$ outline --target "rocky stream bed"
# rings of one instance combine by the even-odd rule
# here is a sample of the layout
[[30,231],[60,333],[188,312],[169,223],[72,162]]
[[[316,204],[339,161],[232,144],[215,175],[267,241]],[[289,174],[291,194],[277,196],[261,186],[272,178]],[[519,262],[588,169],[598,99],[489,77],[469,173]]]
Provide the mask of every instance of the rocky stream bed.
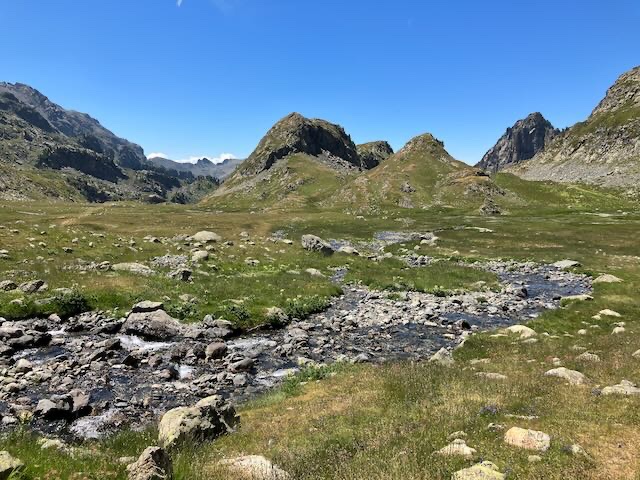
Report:
[[[590,277],[564,271],[554,266],[509,262],[489,262],[473,265],[498,274],[501,286],[499,291],[484,290],[444,296],[413,292],[390,294],[344,285],[344,294],[334,300],[329,308],[302,321],[294,319],[285,328],[241,334],[233,329],[229,322],[207,318],[197,325],[182,325],[165,313],[161,303],[143,302],[134,307],[126,318],[111,318],[99,312],[86,313],[67,319],[56,317],[16,321],[0,321],[0,406],[1,428],[8,431],[27,419],[34,430],[67,438],[96,438],[125,427],[141,428],[155,421],[164,412],[173,407],[193,404],[198,399],[217,394],[237,403],[270,389],[306,365],[340,362],[380,362],[404,359],[417,361],[427,359],[442,347],[452,349],[475,331],[517,324],[536,316],[545,309],[558,307],[562,297],[587,293],[591,288]],[[338,272],[333,281],[342,282],[342,272]]]

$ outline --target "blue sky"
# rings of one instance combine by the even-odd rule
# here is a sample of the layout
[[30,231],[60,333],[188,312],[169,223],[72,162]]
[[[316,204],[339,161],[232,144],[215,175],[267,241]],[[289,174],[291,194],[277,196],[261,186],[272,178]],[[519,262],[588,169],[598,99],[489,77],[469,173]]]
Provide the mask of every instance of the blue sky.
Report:
[[633,0],[442,1],[412,0],[181,0],[113,0],[0,0],[0,35],[3,53],[0,59],[0,80],[29,83],[63,106],[90,113],[111,130],[143,146],[146,152],[163,152],[175,159],[227,152],[242,157],[250,153],[266,130],[277,120],[292,111],[342,124],[356,143],[385,138],[398,150],[411,136],[428,131],[442,139],[452,156],[474,164],[513,121],[539,110],[555,125],[562,128],[585,118],[619,74],[640,63],[640,2]]

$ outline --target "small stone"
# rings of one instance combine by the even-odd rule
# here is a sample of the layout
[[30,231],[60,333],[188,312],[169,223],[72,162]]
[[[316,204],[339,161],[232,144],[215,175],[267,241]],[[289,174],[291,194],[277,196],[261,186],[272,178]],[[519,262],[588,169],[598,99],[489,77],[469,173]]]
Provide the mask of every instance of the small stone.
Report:
[[600,362],[601,360],[599,356],[588,352],[585,352],[576,357],[576,360],[580,361],[593,362]]
[[228,478],[236,478],[239,480],[290,480],[289,474],[264,457],[256,455],[249,455],[220,461],[220,464],[227,468],[234,476]]
[[170,457],[164,449],[156,446],[152,446],[145,449],[140,456],[137,461],[127,466],[128,480],[172,480],[172,465]]
[[528,458],[528,462],[531,463],[537,463],[542,461],[542,457],[541,457],[538,455],[529,455]]
[[194,242],[207,243],[214,243],[222,241],[220,235],[210,231],[199,231],[189,239]]
[[613,310],[609,309],[604,309],[600,311],[599,310],[598,315],[616,317],[619,318],[623,316],[619,313]]
[[616,326],[612,331],[612,335],[620,334],[625,332],[626,330],[624,326]]
[[623,281],[623,280],[613,275],[609,274],[602,274],[593,280],[594,285],[595,284],[600,283],[618,283]]
[[14,474],[20,472],[26,465],[20,460],[12,456],[6,451],[0,451],[0,480],[7,480],[10,478],[14,478]]
[[567,260],[564,260],[558,261],[552,264],[554,266],[559,269],[564,270],[571,268],[577,267],[581,265],[580,262],[566,259]]
[[441,455],[450,456],[461,456],[467,458],[472,458],[476,452],[476,450],[468,446],[467,445],[464,439],[455,439],[448,445],[437,451],[436,453]]
[[491,462],[485,461],[471,467],[457,471],[451,476],[452,480],[505,480],[506,476],[498,470],[497,466]]
[[451,366],[455,364],[455,361],[450,351],[443,347],[430,358],[429,361],[435,363],[445,366]]
[[535,336],[538,334],[534,330],[524,325],[514,325],[507,328],[506,329],[507,332],[517,334],[520,336],[520,339],[527,339]]

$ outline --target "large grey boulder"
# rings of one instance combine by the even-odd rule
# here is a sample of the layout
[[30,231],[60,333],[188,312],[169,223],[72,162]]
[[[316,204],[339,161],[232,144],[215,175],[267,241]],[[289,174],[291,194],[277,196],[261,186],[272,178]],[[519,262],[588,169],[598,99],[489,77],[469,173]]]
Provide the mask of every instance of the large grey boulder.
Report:
[[184,334],[186,330],[185,326],[162,310],[154,310],[156,311],[138,312],[131,312],[121,327],[124,333],[136,335],[149,340],[168,340]]
[[307,234],[302,236],[301,241],[303,248],[310,251],[315,251],[323,253],[329,255],[333,253],[334,251],[330,244],[319,237],[313,235]]
[[158,429],[158,442],[163,447],[169,449],[188,441],[212,440],[226,433],[231,432],[238,423],[239,419],[232,405],[226,402],[219,396],[212,396],[201,400],[191,407],[180,407],[167,411],[162,417]]
[[23,469],[25,465],[22,461],[12,456],[6,451],[0,451],[0,480],[7,480]]
[[127,466],[128,480],[172,480],[172,463],[170,457],[164,449],[156,446],[152,446],[145,449],[140,456],[137,461]]

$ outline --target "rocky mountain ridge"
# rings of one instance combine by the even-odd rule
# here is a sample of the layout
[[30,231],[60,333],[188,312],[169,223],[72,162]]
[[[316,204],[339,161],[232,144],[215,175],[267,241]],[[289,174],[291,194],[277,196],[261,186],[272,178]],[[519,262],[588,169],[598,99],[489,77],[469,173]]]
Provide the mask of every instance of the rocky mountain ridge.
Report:
[[608,90],[605,96],[585,121],[578,123],[557,137],[542,151],[529,161],[507,169],[526,180],[548,180],[575,183],[579,182],[590,183],[604,186],[636,189],[640,183],[640,65],[623,74]]
[[138,200],[156,202],[169,200],[182,202],[195,200],[217,187],[218,181],[210,177],[199,179],[197,187],[190,186],[197,178],[189,172],[169,171],[147,162],[141,147],[115,135],[90,116],[82,113],[64,109],[33,88],[23,84],[0,83],[0,192],[0,198],[18,200],[53,198],[64,200],[101,202],[115,200]]
[[559,131],[547,120],[538,111],[518,121],[511,127],[507,128],[505,133],[489,151],[484,155],[482,159],[476,166],[486,171],[494,173],[512,165],[531,159],[556,137]]
[[170,171],[174,170],[178,172],[188,172],[195,176],[208,176],[215,177],[221,180],[225,178],[232,173],[239,164],[242,163],[243,159],[230,158],[226,159],[219,163],[215,163],[207,158],[200,158],[196,163],[186,162],[180,162],[161,157],[151,157],[146,160],[156,166],[158,166]]

